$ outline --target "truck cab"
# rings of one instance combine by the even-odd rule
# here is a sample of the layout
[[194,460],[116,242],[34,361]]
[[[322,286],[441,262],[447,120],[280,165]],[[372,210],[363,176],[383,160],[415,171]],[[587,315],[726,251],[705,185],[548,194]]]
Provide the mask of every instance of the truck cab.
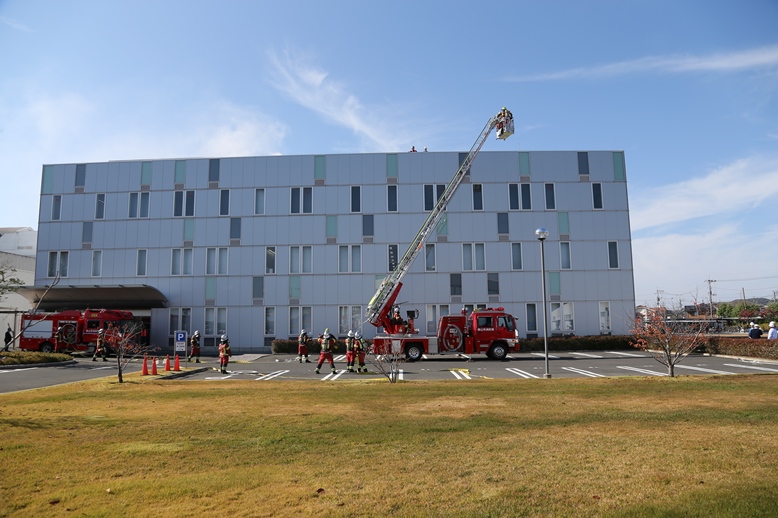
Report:
[[504,307],[494,308],[478,309],[469,314],[463,309],[460,315],[449,315],[441,317],[438,323],[437,334],[438,352],[445,353],[473,354],[482,353],[493,359],[504,360],[508,353],[519,349],[519,340],[517,327],[513,316],[504,312]]

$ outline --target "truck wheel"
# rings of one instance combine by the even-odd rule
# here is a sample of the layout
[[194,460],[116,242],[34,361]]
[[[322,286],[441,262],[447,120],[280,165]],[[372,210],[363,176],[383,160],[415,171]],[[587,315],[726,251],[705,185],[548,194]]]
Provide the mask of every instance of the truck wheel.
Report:
[[406,356],[407,360],[412,361],[417,361],[421,360],[424,352],[422,346],[418,344],[409,344],[406,348]]
[[39,351],[45,353],[53,353],[54,351],[54,345],[48,342],[45,342],[40,345]]
[[509,352],[503,343],[497,343],[492,346],[488,354],[488,356],[495,360],[500,361],[504,360]]

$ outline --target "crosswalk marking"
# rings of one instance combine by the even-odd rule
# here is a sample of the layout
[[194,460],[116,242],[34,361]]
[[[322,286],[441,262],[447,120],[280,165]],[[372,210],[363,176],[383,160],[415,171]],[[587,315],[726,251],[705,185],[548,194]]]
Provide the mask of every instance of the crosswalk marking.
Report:
[[321,379],[321,381],[333,381],[340,377],[345,371],[344,370],[340,370],[333,374],[333,373],[328,374]]
[[724,364],[725,366],[742,368],[770,372],[778,372],[778,369],[772,368],[755,366],[751,365],[737,364]]
[[666,373],[639,368],[624,366],[618,366],[617,368],[621,369],[626,370],[637,372],[648,375],[661,376],[667,376],[668,374]]
[[644,355],[619,351],[606,351],[607,354],[611,354],[624,357],[636,357],[641,358],[646,356]]
[[730,375],[736,373],[730,372],[704,368],[682,365],[675,365],[676,369],[680,368],[681,369],[693,370],[703,372],[714,374],[719,374]]
[[[545,354],[543,353],[537,352],[533,352],[532,355],[541,357],[545,357]],[[549,354],[548,357],[552,359],[559,359],[559,356],[557,356]]]
[[597,373],[571,367],[562,367],[562,369],[567,371],[585,375],[585,376],[594,377],[605,377],[604,375]]
[[271,373],[263,375],[255,379],[258,381],[262,380],[263,381],[269,380],[275,378],[291,371],[287,370],[280,370],[282,371],[278,371]]
[[465,373],[466,372],[453,370],[449,372],[451,372],[453,376],[457,378],[458,379],[472,379],[469,374]]
[[538,376],[516,368],[506,368],[506,370],[521,377],[526,378],[538,378]]
[[603,357],[599,355],[589,354],[590,353],[574,352],[570,352],[569,354],[580,356],[583,356],[589,358],[598,358],[596,359],[603,358]]

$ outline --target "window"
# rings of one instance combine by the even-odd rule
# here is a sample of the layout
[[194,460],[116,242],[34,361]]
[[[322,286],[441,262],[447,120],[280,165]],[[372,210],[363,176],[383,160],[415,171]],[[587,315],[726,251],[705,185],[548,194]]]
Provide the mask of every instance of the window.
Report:
[[252,280],[252,298],[256,299],[260,299],[264,298],[264,277],[260,276],[255,276]]
[[589,175],[589,163],[588,152],[577,152],[578,162],[579,175]]
[[102,251],[92,250],[91,277],[100,277],[102,274]]
[[574,324],[573,303],[567,302],[568,303],[552,302],[550,305],[551,309],[550,314],[551,331],[559,333],[564,332],[570,332],[574,331]]
[[502,328],[510,332],[515,331],[515,327],[513,318],[509,316],[497,316],[497,323],[498,327]]
[[521,210],[531,210],[532,208],[531,199],[530,184],[521,184]]
[[339,306],[338,315],[338,334],[344,335],[351,331],[361,330],[362,319],[361,318],[361,306],[355,305],[357,306]]
[[532,303],[528,303],[526,306],[526,332],[538,332],[537,321],[537,309],[536,304]]
[[104,219],[105,211],[105,193],[101,193],[96,195],[95,219]]
[[325,237],[330,238],[337,238],[338,224],[337,215],[327,215],[325,221]]
[[82,222],[82,243],[91,243],[93,238],[93,222]]
[[512,243],[511,246],[512,270],[523,270],[522,255],[522,247],[521,243]]
[[209,307],[205,309],[205,322],[204,335],[209,336],[217,336],[226,333],[226,321],[227,309],[223,307]]
[[195,190],[188,190],[186,191],[175,191],[174,196],[174,217],[190,216],[194,216],[194,212]]
[[309,306],[302,307],[289,307],[289,336],[299,336],[302,329],[310,330],[312,322],[312,308]]
[[569,216],[568,212],[558,212],[558,232],[561,234],[570,234]]
[[220,190],[219,216],[225,216],[229,215],[230,211],[230,191],[227,189]]
[[220,175],[220,159],[209,159],[209,182],[218,182]]
[[625,169],[624,152],[613,152],[612,159],[613,157],[614,177],[615,181],[625,181]]
[[224,247],[218,248],[206,248],[206,275],[226,275],[228,268],[228,248]]
[[153,162],[142,162],[141,171],[141,185],[150,185],[152,180]]
[[324,180],[326,177],[326,157],[322,155],[314,156],[314,178],[317,179]]
[[142,192],[140,193],[130,193],[129,204],[129,218],[149,218],[149,192]]
[[147,250],[143,249],[138,249],[136,256],[136,276],[146,276],[147,270]]
[[387,212],[398,212],[397,186],[396,185],[388,185],[387,188]]
[[592,189],[593,209],[603,209],[603,204],[602,183],[592,183]]
[[299,299],[301,295],[301,284],[299,275],[290,275],[288,278],[288,297],[291,299]]
[[351,213],[357,213],[361,212],[361,186],[351,186],[351,193],[350,197],[351,201]]
[[312,187],[306,187],[302,188],[294,187],[291,190],[291,208],[290,212],[293,214],[308,213],[312,213]]
[[388,271],[392,272],[396,269],[398,262],[398,244],[389,244],[388,247]]
[[51,220],[56,221],[60,220],[61,216],[61,195],[54,195],[52,201]]
[[168,334],[173,335],[176,331],[181,330],[189,332],[191,329],[191,308],[169,308],[169,321],[170,325]]
[[599,302],[599,313],[600,333],[610,333],[612,330],[611,325],[610,306],[609,302]]
[[465,243],[462,245],[463,271],[481,270],[485,270],[485,262],[484,243]]
[[482,184],[472,184],[473,209],[475,211],[483,211],[483,201]]
[[254,215],[261,215],[265,214],[265,192],[264,188],[255,188],[255,192]]
[[486,329],[494,328],[494,317],[490,315],[476,316],[476,328],[481,329],[487,328]]
[[264,334],[267,336],[275,336],[275,307],[265,307],[265,317]]
[[57,277],[57,275],[64,278],[68,276],[68,268],[69,252],[65,251],[53,251],[49,252],[47,276],[50,277]]
[[177,184],[181,184],[185,183],[186,177],[186,161],[182,160],[176,160],[175,163],[175,169],[174,182]]
[[193,261],[193,249],[189,248],[184,249],[177,248],[172,249],[171,260],[171,275],[192,275]]
[[609,268],[614,269],[618,269],[619,265],[618,242],[614,241],[608,241],[608,250]]
[[312,250],[311,246],[291,246],[289,256],[290,260],[289,273],[312,273]]
[[351,245],[349,246],[345,245],[343,246],[339,246],[339,261],[338,263],[339,273],[349,273],[347,272],[357,273],[361,272],[361,245]]
[[453,296],[462,295],[462,274],[458,273],[451,273],[450,276],[450,295]]
[[436,271],[436,253],[435,244],[425,244],[425,271]]
[[76,167],[75,183],[75,187],[85,187],[85,176],[86,164],[78,164]]
[[386,154],[386,176],[389,178],[398,178],[398,167],[397,154]]
[[426,184],[424,187],[424,211],[432,211],[445,190],[445,185],[439,183],[437,186],[430,184]]
[[555,199],[554,184],[544,184],[545,192],[545,206],[546,210],[555,210]]
[[570,242],[560,242],[560,269],[571,269],[571,246]]
[[241,218],[230,218],[230,239],[241,239]]
[[501,234],[505,235],[509,234],[509,224],[508,213],[497,213],[497,226],[498,234]]
[[509,184],[509,210],[520,210],[519,186],[518,184]]
[[435,335],[437,330],[437,324],[439,317],[449,315],[449,305],[445,304],[441,305],[428,304],[430,305],[426,305],[426,335]]
[[275,247],[266,247],[265,256],[265,274],[275,274],[276,264],[276,252]]
[[519,152],[519,174],[523,176],[528,176],[531,174],[530,163],[530,156],[529,152]]
[[487,273],[487,295],[499,295],[499,273]]
[[362,215],[362,233],[363,237],[369,237],[374,236],[374,215]]

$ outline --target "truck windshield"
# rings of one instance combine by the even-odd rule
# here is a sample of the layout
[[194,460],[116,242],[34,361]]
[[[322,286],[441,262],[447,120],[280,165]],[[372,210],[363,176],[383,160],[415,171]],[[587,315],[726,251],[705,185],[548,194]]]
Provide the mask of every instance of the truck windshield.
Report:
[[509,331],[513,331],[515,330],[513,318],[507,315],[498,317],[498,323],[499,327],[502,327]]

